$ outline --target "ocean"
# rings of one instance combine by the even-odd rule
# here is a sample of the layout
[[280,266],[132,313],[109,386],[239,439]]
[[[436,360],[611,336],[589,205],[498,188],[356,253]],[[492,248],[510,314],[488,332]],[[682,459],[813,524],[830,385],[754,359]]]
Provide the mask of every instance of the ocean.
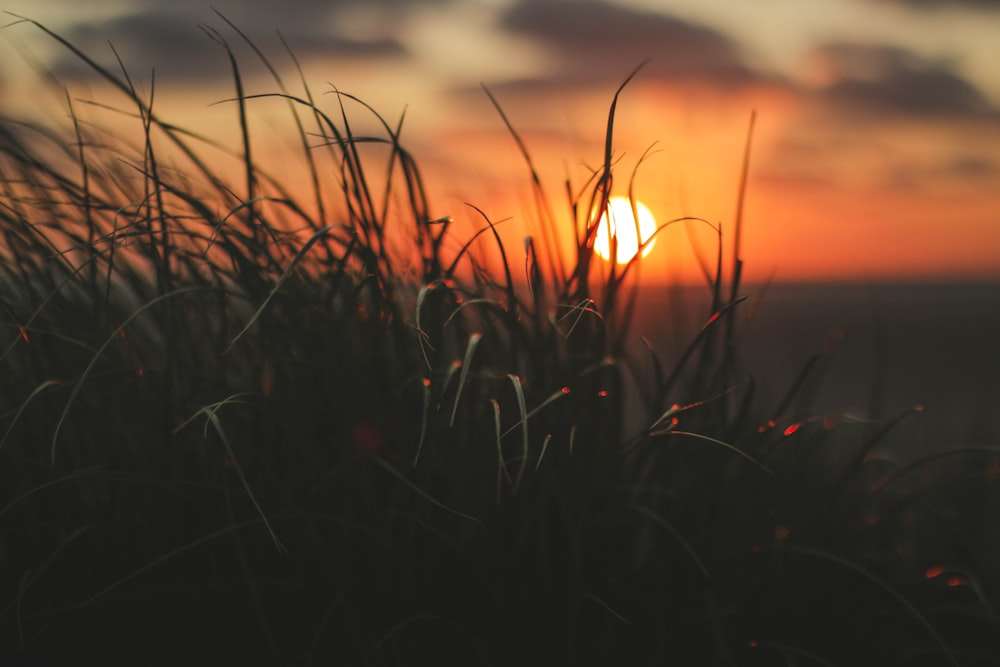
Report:
[[[834,284],[747,286],[739,292],[748,299],[737,307],[737,357],[743,380],[753,377],[761,404],[776,406],[810,358],[819,350],[821,358],[800,397],[799,408],[817,415],[840,414],[881,421],[920,405],[922,409],[907,420],[914,448],[935,450],[984,445],[1000,446],[1000,283],[906,284]],[[710,296],[706,287],[660,287],[643,290],[633,322],[632,338],[646,337],[663,360],[670,364],[709,316]]]

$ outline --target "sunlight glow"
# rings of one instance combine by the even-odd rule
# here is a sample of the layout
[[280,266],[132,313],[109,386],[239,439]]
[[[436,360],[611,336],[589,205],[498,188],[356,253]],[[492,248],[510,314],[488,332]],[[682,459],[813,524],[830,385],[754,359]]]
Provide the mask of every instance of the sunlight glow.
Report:
[[[613,236],[617,241],[616,258],[617,264],[627,264],[638,253],[641,243],[645,243],[656,232],[656,223],[652,212],[643,204],[637,200],[634,202],[638,223],[633,216],[633,203],[626,197],[611,197],[608,203],[608,211],[602,215],[598,225],[594,246],[596,253],[606,261],[610,261]],[[655,239],[650,241],[642,250],[642,257],[647,256],[655,243]]]

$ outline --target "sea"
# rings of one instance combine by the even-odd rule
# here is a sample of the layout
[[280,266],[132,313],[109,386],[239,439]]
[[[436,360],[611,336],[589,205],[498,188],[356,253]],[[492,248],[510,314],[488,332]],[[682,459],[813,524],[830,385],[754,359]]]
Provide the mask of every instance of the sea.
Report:
[[[777,405],[813,356],[820,356],[799,392],[805,392],[806,409],[814,415],[845,415],[855,419],[886,420],[912,410],[910,430],[917,449],[930,450],[1000,445],[1000,283],[908,283],[880,284],[791,284],[747,285],[738,291],[746,299],[737,306],[735,336],[738,365],[743,380],[752,377],[761,403]],[[641,290],[630,337],[644,337],[668,366],[710,317],[711,294],[707,287],[669,286]]]

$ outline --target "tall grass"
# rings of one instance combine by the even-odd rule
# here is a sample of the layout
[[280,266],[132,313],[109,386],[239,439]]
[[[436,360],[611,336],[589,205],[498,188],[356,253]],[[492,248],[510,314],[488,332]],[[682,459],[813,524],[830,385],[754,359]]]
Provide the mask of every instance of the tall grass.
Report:
[[[478,231],[459,238],[452,220],[435,215],[414,157],[402,146],[401,129],[343,91],[325,111],[303,80],[287,83],[259,49],[225,18],[226,32],[207,30],[231,64],[234,92],[226,97],[240,129],[235,171],[215,170],[213,142],[162,119],[122,66],[113,72],[37,22],[20,19],[71,51],[125,101],[113,112],[142,128],[139,146],[122,142],[113,127],[87,124],[69,93],[70,127],[54,129],[6,118],[0,122],[0,285],[6,334],[0,376],[0,645],[4,655],[42,664],[83,655],[108,663],[217,662],[280,664],[573,664],[990,664],[998,649],[989,562],[948,515],[990,491],[928,460],[892,466],[877,448],[902,417],[881,426],[794,411],[796,384],[777,406],[760,405],[735,353],[744,316],[738,241],[724,272],[721,230],[715,267],[707,272],[705,323],[667,366],[655,349],[637,361],[627,353],[638,282],[628,280],[636,265],[603,267],[592,259],[596,222],[613,189],[615,109],[631,75],[612,96],[601,166],[581,188],[567,187],[576,256],[562,257],[550,242],[557,216],[525,143],[495,97],[487,91],[522,156],[536,196],[543,241],[529,241],[527,275],[520,276],[488,211]],[[308,188],[294,190],[259,165],[249,118],[255,104],[284,103],[296,129]],[[228,40],[248,45],[273,76],[275,93],[246,95],[241,64]],[[383,133],[363,136],[353,130],[355,113],[370,114]],[[624,420],[626,391],[639,395],[640,428]],[[492,244],[505,261],[494,267],[478,259],[477,244]]]

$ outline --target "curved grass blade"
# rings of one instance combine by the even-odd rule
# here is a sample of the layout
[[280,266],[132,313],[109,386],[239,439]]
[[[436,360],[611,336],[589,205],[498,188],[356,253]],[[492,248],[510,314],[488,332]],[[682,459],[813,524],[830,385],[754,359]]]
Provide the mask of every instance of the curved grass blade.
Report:
[[501,421],[500,406],[496,399],[491,398],[490,401],[493,408],[497,452],[498,458],[495,502],[499,503],[501,499],[501,489],[502,477],[506,477],[508,484],[512,484],[512,479],[507,468],[503,455],[501,443]]
[[765,465],[735,446],[715,438],[710,437],[702,434],[692,432],[672,430],[666,430],[650,434],[651,437],[671,435],[691,437],[713,443],[722,447],[736,454],[745,459],[769,475],[777,477],[776,473]]
[[907,599],[887,582],[862,566],[848,559],[827,551],[811,547],[786,543],[779,546],[777,550],[819,558],[842,566],[866,578],[887,593],[902,605],[924,628],[941,649],[954,667],[959,667],[959,662],[942,638],[934,629],[926,617]]
[[28,397],[24,400],[14,416],[3,437],[0,441],[0,449],[2,449],[18,421],[30,402],[48,388],[52,386],[57,386],[63,383],[59,380],[51,379],[44,382],[34,389]]
[[49,480],[30,489],[12,500],[6,505],[0,509],[0,518],[12,508],[22,501],[49,487],[68,481],[76,479],[84,475],[104,469],[104,464],[76,470],[68,474]]
[[539,469],[546,452],[549,444],[552,438],[552,434],[550,433],[545,436],[534,470],[537,473]]
[[678,361],[674,369],[661,388],[661,394],[667,395],[673,387],[687,363],[698,347],[719,320],[738,305],[748,298],[744,296],[727,304],[714,312],[685,350]]
[[516,494],[520,486],[527,463],[529,443],[529,435],[527,422],[528,418],[521,379],[517,375],[509,374],[507,376],[513,386],[521,419],[520,424],[522,432],[522,454],[519,469],[512,488],[512,493]]
[[711,579],[708,569],[691,544],[664,518],[658,513],[646,506],[642,505],[629,505],[628,508],[646,517],[668,532],[690,557],[699,570],[707,580]]
[[258,514],[262,520],[279,553],[286,553],[286,549],[277,536],[251,488],[248,480],[226,434],[218,417],[219,410],[226,405],[241,404],[249,404],[245,401],[236,400],[248,394],[243,394],[236,394],[216,403],[201,408],[190,418],[183,423],[177,430],[182,428],[200,415],[204,415],[206,419],[203,435],[207,440],[209,424],[213,427],[220,439],[232,465]]
[[368,457],[381,468],[400,481],[408,488],[420,497],[434,506],[454,515],[477,523],[482,522],[479,518],[450,507],[437,500],[404,476],[404,475],[382,458],[377,456]]
[[553,402],[565,396],[570,393],[569,387],[564,387],[548,396],[544,401],[527,413],[525,417],[504,431],[500,438],[504,438],[524,423],[526,419],[529,419],[535,415],[544,408]]
[[459,403],[468,375],[476,349],[483,336],[479,333],[474,333],[470,335],[465,355],[462,366],[449,423],[449,427],[454,427],[457,412]]
[[423,402],[421,414],[420,436],[419,437],[417,449],[412,463],[413,467],[417,466],[422,451],[426,436],[428,419],[430,410],[431,394],[431,380],[428,378],[423,378],[422,383],[422,394]]
[[226,355],[254,324],[275,295],[313,245],[335,228],[345,228],[344,224],[332,224],[324,227],[314,233],[298,252],[271,289],[267,296],[243,328],[231,341],[222,354]]
[[56,423],[51,442],[50,465],[55,466],[57,441],[63,425],[68,417],[69,412],[86,380],[90,375],[105,350],[116,340],[127,325],[150,308],[163,301],[184,294],[199,291],[219,291],[218,288],[206,286],[192,286],[174,290],[156,297],[136,310],[123,322],[118,326],[99,348],[75,384],[60,416]]

